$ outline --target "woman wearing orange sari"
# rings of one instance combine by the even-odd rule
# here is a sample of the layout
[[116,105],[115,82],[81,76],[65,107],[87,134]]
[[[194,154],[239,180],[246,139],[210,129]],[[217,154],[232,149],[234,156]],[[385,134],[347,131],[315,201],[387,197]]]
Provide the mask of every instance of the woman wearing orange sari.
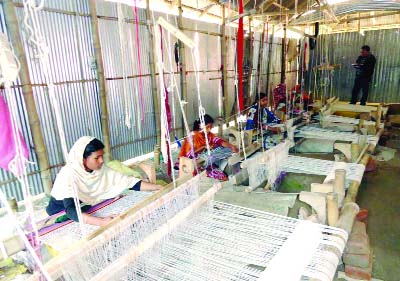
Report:
[[[218,162],[234,153],[238,152],[238,150],[235,146],[220,138],[214,135],[211,131],[214,121],[210,115],[204,114],[205,128],[201,128],[201,124],[199,120],[194,121],[192,136],[185,138],[178,157],[178,162],[180,157],[187,157],[192,159],[196,159],[200,157],[204,158],[206,163],[202,169],[206,169],[208,176],[214,178],[221,180],[227,180],[227,175],[217,168]],[[209,156],[207,152],[207,139],[211,152]]]

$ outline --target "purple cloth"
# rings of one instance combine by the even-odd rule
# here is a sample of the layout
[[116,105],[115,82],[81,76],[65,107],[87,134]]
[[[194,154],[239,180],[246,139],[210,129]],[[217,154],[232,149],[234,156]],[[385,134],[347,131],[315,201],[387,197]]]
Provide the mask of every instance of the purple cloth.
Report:
[[[15,172],[19,175],[21,174],[25,166],[25,162],[22,158],[16,159],[17,153],[19,149],[14,141],[14,136],[10,113],[6,103],[2,96],[0,94],[0,167],[8,171],[9,171],[9,163],[15,159],[16,160],[16,168]],[[20,141],[21,145],[22,156],[26,159],[28,158],[28,151],[27,146],[20,132],[18,130],[18,137]]]

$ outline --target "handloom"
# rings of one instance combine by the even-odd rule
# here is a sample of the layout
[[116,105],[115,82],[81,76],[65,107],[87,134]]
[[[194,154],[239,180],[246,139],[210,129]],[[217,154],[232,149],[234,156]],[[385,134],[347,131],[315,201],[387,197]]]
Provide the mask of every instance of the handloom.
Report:
[[[85,233],[87,235],[99,229],[99,226],[97,226],[86,224],[84,226],[84,233],[82,233],[79,223],[70,221],[72,222],[57,228],[51,231],[46,231],[46,233],[40,236],[40,241],[49,246],[54,250],[58,251],[58,252],[66,249],[78,241],[85,237]],[[108,205],[91,214],[94,216],[104,217],[123,213],[133,206],[150,196],[153,192],[146,192],[130,191],[128,194]]]
[[251,157],[245,160],[241,165],[242,168],[247,168],[249,172],[249,185],[251,190],[253,190],[262,184],[267,179],[267,185],[273,189],[274,189],[276,180],[279,176],[282,169],[280,163],[284,162],[288,157],[290,145],[290,141],[286,141],[283,143],[281,143],[274,147],[262,152],[258,153]]
[[265,181],[267,180],[267,184],[273,188],[281,172],[303,173],[308,174],[323,175],[327,176],[325,182],[334,179],[335,170],[340,169],[346,169],[346,189],[352,181],[361,182],[365,168],[364,165],[352,163],[338,162],[291,155],[288,154],[290,143],[286,141],[269,150],[256,154],[242,163],[242,168],[245,167],[249,170],[249,185],[252,190],[256,188]]
[[[311,138],[322,139],[329,139],[334,140],[347,141],[355,143],[359,143],[361,135],[356,133],[340,132],[321,128],[313,126],[303,126],[305,127],[298,128],[296,134],[295,132],[295,137]],[[369,144],[374,143],[374,144],[378,143],[379,137],[372,135],[367,135],[367,141]]]
[[[76,247],[66,254],[54,259],[45,266],[53,278],[61,277],[65,280],[267,280],[279,270],[279,276],[285,277],[290,271],[299,272],[298,278],[285,280],[308,280],[312,278],[319,280],[332,280],[341,255],[347,240],[347,233],[343,230],[227,204],[211,200],[221,184],[215,185],[200,196],[198,188],[200,177],[197,177],[181,185],[103,232],[86,243]],[[310,257],[303,259],[290,260],[294,257]]]
[[[328,115],[322,117],[323,121],[327,122],[336,123],[342,123],[358,125],[360,124],[360,119],[353,118],[340,116],[336,115]],[[362,120],[362,123],[365,125],[375,125],[376,123],[374,121]]]
[[289,155],[285,161],[281,162],[281,168],[283,171],[295,173],[303,173],[308,174],[323,175],[327,176],[324,182],[334,179],[335,170],[340,169],[346,169],[346,188],[348,188],[351,182],[354,181],[361,183],[361,182],[365,168],[365,166],[361,164],[338,162],[311,158]]

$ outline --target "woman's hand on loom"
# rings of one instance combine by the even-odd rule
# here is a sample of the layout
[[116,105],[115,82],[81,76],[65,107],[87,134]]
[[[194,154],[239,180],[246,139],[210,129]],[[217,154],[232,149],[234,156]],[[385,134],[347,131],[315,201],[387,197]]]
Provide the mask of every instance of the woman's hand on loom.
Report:
[[238,153],[239,152],[238,148],[235,146],[231,144],[229,144],[229,148],[233,151],[231,152]]
[[110,216],[102,218],[101,219],[99,226],[104,226],[106,225],[116,217],[116,215],[110,215]]
[[154,184],[142,181],[140,188],[140,191],[153,191],[161,189],[163,187],[160,185]]
[[97,217],[87,214],[82,214],[84,223],[90,224],[92,225],[96,225],[101,227],[106,225],[107,224],[118,215],[113,215],[115,214],[105,217]]

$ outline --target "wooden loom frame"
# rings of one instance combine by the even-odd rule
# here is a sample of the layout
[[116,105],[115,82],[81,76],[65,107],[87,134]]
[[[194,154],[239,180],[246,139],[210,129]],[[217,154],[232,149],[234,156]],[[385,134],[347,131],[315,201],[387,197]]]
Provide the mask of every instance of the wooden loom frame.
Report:
[[[116,217],[105,226],[99,229],[92,233],[87,237],[81,240],[75,244],[67,251],[58,255],[45,264],[45,268],[52,278],[55,280],[62,276],[61,266],[64,262],[68,260],[80,252],[86,250],[91,247],[95,245],[97,241],[103,238],[108,230],[112,228],[126,219],[135,215],[143,208],[172,191],[175,187],[175,184],[172,182],[153,194],[137,204],[125,212],[121,214]],[[176,186],[182,185],[190,180],[193,176],[184,176],[176,181]],[[41,274],[36,272],[27,280],[40,280]]]

